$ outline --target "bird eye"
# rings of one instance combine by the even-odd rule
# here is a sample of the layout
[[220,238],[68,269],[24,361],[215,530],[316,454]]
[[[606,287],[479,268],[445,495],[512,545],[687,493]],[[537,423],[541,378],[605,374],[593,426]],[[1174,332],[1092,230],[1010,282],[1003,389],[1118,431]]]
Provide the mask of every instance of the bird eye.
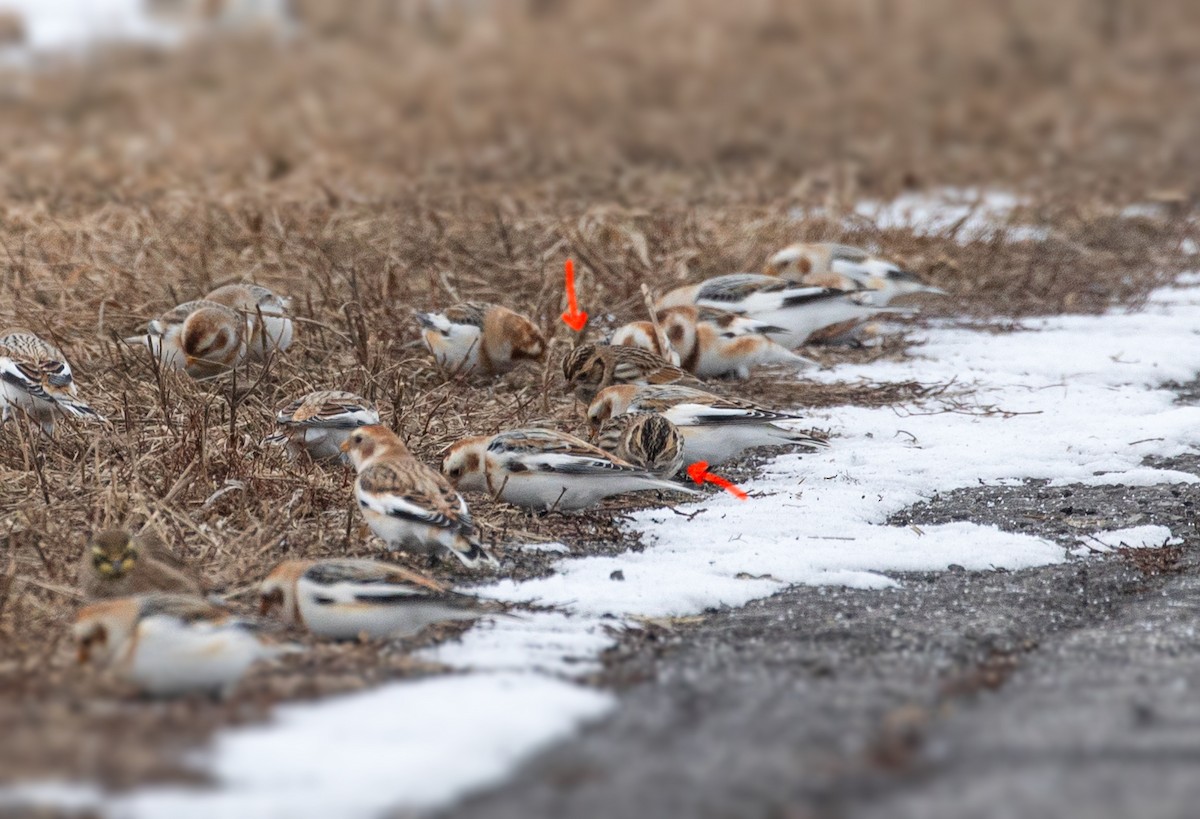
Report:
[[356,443],[362,443],[364,439],[362,435],[357,433],[354,437],[355,444]]
[[455,479],[461,476],[463,470],[459,467],[454,467],[450,469],[448,474],[450,478]]

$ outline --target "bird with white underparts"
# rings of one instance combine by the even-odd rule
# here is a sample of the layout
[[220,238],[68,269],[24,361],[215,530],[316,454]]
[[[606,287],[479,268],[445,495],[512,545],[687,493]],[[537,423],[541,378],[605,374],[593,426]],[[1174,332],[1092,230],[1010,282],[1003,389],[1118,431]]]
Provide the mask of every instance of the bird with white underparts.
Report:
[[145,346],[167,368],[182,370],[195,379],[213,378],[240,366],[249,355],[247,324],[245,318],[230,306],[206,300],[196,300],[179,305],[148,323],[146,334],[125,338],[126,343]]
[[523,361],[540,361],[545,354],[547,344],[544,335],[530,319],[503,306],[480,302],[464,302],[440,311],[416,312],[423,342],[441,368],[455,375],[479,374],[487,376],[507,373]]
[[808,448],[826,445],[825,437],[808,429],[796,429],[792,425],[803,420],[798,416],[767,409],[745,399],[723,397],[703,391],[675,385],[661,386],[617,385],[601,391],[588,408],[588,421],[597,430],[604,421],[624,413],[653,412],[662,415],[677,427],[684,440],[684,461],[689,464],[701,461],[716,465],[735,458],[748,449],[766,446],[792,445]]
[[779,364],[799,371],[815,367],[816,363],[788,349],[773,339],[769,333],[783,333],[783,329],[736,314],[688,305],[662,309],[656,316],[673,349],[679,354],[682,367],[702,379],[727,377],[747,379],[754,367]]
[[103,416],[79,398],[72,370],[64,355],[58,347],[30,332],[14,329],[0,333],[0,423],[17,414],[23,415],[39,425],[42,431],[48,435],[53,432],[57,418],[63,416],[92,421],[105,422]]
[[531,428],[505,431],[494,435],[463,439],[448,448],[443,459],[442,472],[460,488],[485,492],[509,504],[540,511],[574,511],[596,505],[609,496],[648,490],[683,492],[693,494],[693,490],[674,484],[567,433],[546,429]]
[[254,664],[297,650],[294,646],[276,644],[260,632],[258,623],[232,615],[228,610],[191,595],[153,593],[101,601],[80,609],[72,631],[80,663],[95,662],[149,695],[170,696],[199,692],[228,695]]
[[928,284],[919,276],[895,263],[873,255],[860,248],[836,243],[797,243],[778,251],[769,258],[764,270],[765,275],[776,276],[799,285],[831,287],[846,290],[863,289],[869,291],[874,304],[885,306],[897,297],[914,294],[946,295],[946,291]]
[[499,611],[496,604],[454,591],[425,575],[397,565],[372,560],[346,559],[288,560],[275,567],[260,586],[260,615],[280,617],[285,624],[303,628],[317,636],[340,640],[360,638],[393,639],[409,637],[436,623],[474,619]]
[[342,460],[341,446],[354,430],[364,426],[380,424],[380,416],[374,404],[353,393],[336,390],[318,390],[304,395],[277,409],[275,421],[280,431],[264,438],[264,443],[283,445],[291,458],[295,459],[306,453],[314,462],[327,463]]
[[882,313],[907,313],[912,311],[876,305],[866,291],[847,291],[821,287],[798,286],[778,277],[747,273],[738,273],[717,277],[698,284],[676,288],[660,298],[656,304],[659,309],[684,305],[716,308],[748,316],[782,330],[771,337],[784,346],[793,349],[806,342],[813,334],[826,327],[848,321],[863,319]]
[[372,531],[392,550],[398,549],[433,556],[447,550],[467,567],[497,566],[497,561],[480,543],[466,503],[442,474],[418,460],[395,433],[380,425],[369,425],[353,431],[341,446],[357,472],[354,488],[355,497],[364,519]]
[[262,361],[269,355],[287,350],[292,343],[294,332],[294,321],[287,315],[291,301],[262,286],[248,283],[236,283],[218,287],[204,296],[204,300],[224,305],[236,311],[244,318],[247,343],[247,354],[251,359]]

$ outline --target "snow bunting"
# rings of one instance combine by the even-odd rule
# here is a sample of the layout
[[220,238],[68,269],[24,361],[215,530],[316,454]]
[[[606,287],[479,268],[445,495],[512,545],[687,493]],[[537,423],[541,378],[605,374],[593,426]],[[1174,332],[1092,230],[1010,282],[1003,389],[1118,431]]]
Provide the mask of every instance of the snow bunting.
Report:
[[155,591],[198,595],[202,593],[201,584],[189,574],[181,561],[173,555],[153,530],[147,530],[133,538],[125,530],[114,529],[98,532],[85,547],[79,563],[78,582],[87,600],[122,597]]
[[684,465],[684,445],[682,436],[677,427],[663,416],[656,413],[640,412],[622,414],[605,420],[600,426],[597,436],[597,446],[661,478],[668,479],[674,477]]
[[619,327],[609,335],[606,343],[612,346],[625,346],[638,348],[652,352],[674,366],[680,366],[681,360],[679,355],[665,338],[656,333],[653,323],[649,321],[634,321]]
[[264,360],[268,354],[285,351],[291,344],[294,332],[293,321],[286,315],[291,300],[282,297],[265,287],[247,283],[239,283],[220,286],[204,296],[204,300],[224,305],[238,312],[245,320],[249,355],[256,360]]
[[146,335],[125,338],[126,343],[144,345],[167,367],[184,370],[194,378],[208,378],[216,376],[241,364],[248,355],[246,322],[238,312],[228,306],[211,301],[199,300],[181,304],[149,323]]
[[252,664],[296,649],[265,643],[254,631],[254,623],[232,617],[229,612],[194,596],[169,594],[147,594],[93,603],[79,611],[73,631],[81,663],[97,659],[147,694],[165,696],[196,692],[229,693]]
[[657,304],[661,308],[691,304],[741,313],[784,330],[774,337],[779,343],[792,349],[801,345],[814,333],[825,327],[847,321],[866,318],[879,313],[909,311],[879,306],[873,303],[870,293],[863,291],[848,292],[831,288],[798,286],[777,277],[745,273],[715,277],[700,284],[681,287],[666,293]]
[[459,487],[486,491],[493,496],[513,505],[539,510],[573,511],[594,505],[611,495],[647,490],[692,491],[662,479],[571,435],[553,430],[530,428],[465,439],[450,446],[443,460],[443,473]]
[[337,460],[342,458],[341,446],[355,428],[381,423],[379,413],[372,403],[352,393],[333,390],[322,390],[309,393],[282,407],[276,413],[276,423],[282,431],[265,438],[264,443],[284,444],[290,457],[295,458],[304,450],[316,462]]
[[275,567],[263,582],[260,591],[260,613],[265,616],[276,612],[287,624],[303,627],[315,635],[335,639],[353,639],[363,635],[373,638],[402,638],[412,636],[433,623],[477,618],[489,612],[487,605],[475,597],[454,592],[429,577],[399,566],[370,560],[352,559],[327,559],[323,560],[288,560]]
[[768,336],[767,332],[783,332],[781,328],[735,314],[686,305],[668,308],[659,312],[657,317],[671,345],[680,354],[681,366],[700,378],[733,377],[747,379],[753,366],[770,364],[782,364],[801,369],[817,366],[814,362],[787,349]]
[[399,548],[419,553],[434,554],[441,548],[448,549],[466,565],[473,568],[485,563],[495,566],[497,562],[478,542],[474,525],[465,502],[441,474],[417,460],[394,432],[380,425],[369,425],[354,431],[341,446],[358,473],[355,485],[355,495],[364,518],[374,533],[392,549]]
[[684,370],[672,365],[656,354],[638,347],[586,343],[576,347],[563,358],[562,369],[569,391],[573,388],[575,395],[584,402],[590,402],[599,390],[614,384],[667,384],[676,383],[699,385],[699,381]]
[[884,259],[870,255],[867,251],[852,246],[830,243],[799,243],[787,247],[771,256],[764,271],[768,275],[780,277],[796,284],[822,286],[846,290],[863,289],[870,291],[873,303],[883,307],[896,297],[918,293],[945,295],[945,291],[924,283],[918,275]]
[[416,317],[422,328],[422,339],[440,367],[455,373],[465,374],[478,372],[489,375],[507,372],[523,360],[541,360],[546,350],[546,340],[535,324],[527,318],[502,306],[476,302],[464,302],[440,312],[417,313]]
[[814,437],[812,431],[792,429],[779,424],[802,420],[797,416],[773,411],[746,400],[721,397],[707,392],[677,385],[659,386],[618,385],[602,390],[589,407],[588,418],[595,429],[606,420],[626,412],[657,412],[677,426],[684,440],[684,461],[689,464],[701,461],[718,464],[736,457],[748,449],[764,446],[793,444],[807,446],[825,446],[824,438]]
[[0,421],[7,420],[14,411],[24,414],[40,424],[42,430],[49,435],[53,431],[56,415],[61,414],[98,421],[106,420],[99,413],[77,398],[78,392],[71,368],[62,352],[55,346],[31,333],[19,330],[9,330],[0,335]]

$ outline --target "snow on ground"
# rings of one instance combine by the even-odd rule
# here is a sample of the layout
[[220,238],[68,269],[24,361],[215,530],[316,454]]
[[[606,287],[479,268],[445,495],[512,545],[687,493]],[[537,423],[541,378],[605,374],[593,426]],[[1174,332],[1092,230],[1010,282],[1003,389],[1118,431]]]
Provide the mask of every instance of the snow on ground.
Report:
[[[1024,199],[1008,191],[971,188],[942,187],[929,190],[905,193],[889,201],[866,200],[858,203],[851,215],[841,221],[847,230],[859,229],[864,221],[879,230],[907,230],[919,236],[933,236],[953,232],[953,239],[962,244],[974,241],[990,241],[999,234],[1009,242],[1046,240],[1048,232],[1044,227],[1018,222],[1014,217],[1019,208],[1027,204]],[[823,208],[796,208],[792,215],[799,221],[815,218],[831,218],[831,212]]]
[[1080,546],[1071,551],[1072,555],[1085,556],[1089,554],[1110,552],[1119,548],[1155,548],[1182,543],[1181,539],[1175,537],[1168,527],[1160,525],[1143,525],[1134,527],[1102,531],[1079,538]]
[[22,20],[25,33],[24,47],[33,52],[42,52],[85,48],[104,41],[130,41],[169,44],[177,41],[178,33],[172,28],[154,20],[146,13],[144,0],[34,0],[0,0],[0,12],[13,13]]
[[[834,431],[832,447],[816,454],[778,456],[744,487],[754,495],[744,502],[720,493],[679,509],[639,511],[632,525],[649,544],[645,551],[610,557],[562,558],[552,576],[518,583],[504,579],[482,590],[491,597],[553,604],[559,609],[481,624],[454,643],[427,650],[423,657],[464,670],[460,676],[401,683],[317,704],[287,706],[266,726],[226,730],[197,762],[221,785],[216,790],[147,789],[106,804],[113,816],[240,814],[310,816],[374,817],[384,806],[428,809],[503,779],[524,757],[612,707],[612,698],[570,681],[597,668],[600,653],[613,644],[612,629],[637,618],[693,615],[713,607],[739,606],[793,584],[833,584],[886,590],[897,583],[883,572],[945,569],[951,563],[974,569],[1031,567],[1066,560],[1069,549],[1049,541],[965,522],[919,528],[886,526],[889,516],[940,491],[1033,478],[1069,483],[1194,482],[1193,475],[1141,466],[1147,455],[1172,456],[1200,444],[1200,408],[1177,405],[1163,382],[1190,379],[1200,370],[1200,278],[1156,293],[1143,312],[1116,311],[1101,317],[1069,316],[1031,321],[1016,332],[996,335],[947,326],[928,328],[910,360],[844,367],[814,376],[823,380],[956,382],[934,402],[895,409],[846,406],[809,413],[812,423]],[[1164,526],[1097,534],[1100,544],[1161,545],[1171,538]],[[94,791],[57,790],[79,799]]]

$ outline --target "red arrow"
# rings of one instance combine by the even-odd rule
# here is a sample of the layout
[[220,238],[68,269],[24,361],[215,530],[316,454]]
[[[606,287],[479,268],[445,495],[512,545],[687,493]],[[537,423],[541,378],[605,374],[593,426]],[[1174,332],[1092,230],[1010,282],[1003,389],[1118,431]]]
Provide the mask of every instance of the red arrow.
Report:
[[574,263],[572,259],[567,259],[565,263],[565,283],[568,299],[568,310],[562,314],[561,319],[571,328],[577,332],[581,331],[588,321],[588,314],[578,309],[575,287],[574,268]]
[[740,500],[746,500],[748,497],[747,493],[729,481],[708,471],[708,462],[696,462],[687,467],[687,474],[696,484],[711,483],[725,490]]

